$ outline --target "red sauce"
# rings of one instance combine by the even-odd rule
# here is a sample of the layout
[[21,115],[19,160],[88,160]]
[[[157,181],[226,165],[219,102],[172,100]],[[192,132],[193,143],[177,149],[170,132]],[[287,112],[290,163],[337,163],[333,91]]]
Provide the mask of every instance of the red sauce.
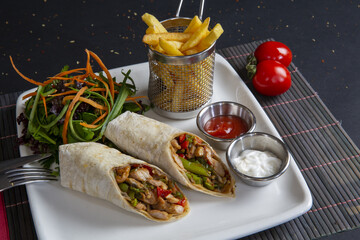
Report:
[[247,125],[243,119],[237,116],[225,115],[221,116],[217,116],[212,118],[208,120],[204,126],[204,130],[209,134],[215,137],[226,139],[228,139],[235,138],[248,131],[248,129]]

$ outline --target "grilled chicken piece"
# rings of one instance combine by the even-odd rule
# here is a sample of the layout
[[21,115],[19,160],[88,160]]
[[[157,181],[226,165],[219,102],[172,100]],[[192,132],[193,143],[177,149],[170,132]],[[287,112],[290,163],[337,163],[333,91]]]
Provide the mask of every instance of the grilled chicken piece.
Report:
[[136,206],[134,207],[139,210],[144,210],[145,211],[147,209],[145,205],[143,203],[139,202],[138,202]]
[[161,188],[166,190],[168,187],[165,183],[159,180],[150,179],[149,181],[148,179],[148,183],[149,183],[155,186],[160,187],[161,187]]
[[149,210],[149,214],[153,217],[159,219],[165,220],[168,219],[168,213],[164,211],[156,210]]
[[194,158],[194,154],[196,150],[196,146],[194,145],[193,144],[187,152],[186,155],[187,159],[191,159]]
[[130,166],[125,166],[127,167],[117,168],[116,171],[117,174],[115,178],[117,182],[117,183],[121,183],[125,181],[128,178],[130,170]]
[[205,146],[204,147],[204,155],[205,159],[211,162],[212,157],[212,153],[211,149]]
[[179,202],[180,201],[177,197],[176,199],[172,194],[170,194],[166,196],[166,200],[171,203],[175,203],[174,204]]
[[198,157],[203,157],[204,155],[204,148],[202,146],[198,146],[195,151],[195,156]]
[[174,213],[178,214],[183,212],[184,210],[184,208],[180,205],[170,203],[164,200],[163,198],[159,197],[158,202],[157,204],[153,205],[153,208],[159,210],[163,210],[169,213],[175,214]]
[[132,186],[137,187],[135,188],[143,189],[144,187],[144,185],[140,182],[132,178],[127,178],[126,181],[128,183]]
[[180,205],[174,204],[173,203],[170,209],[170,210],[172,213],[181,214],[184,212],[184,207]]
[[138,168],[133,171],[131,171],[129,176],[131,177],[129,178],[133,178],[139,181],[143,181],[143,182],[149,179],[153,179],[152,178],[150,174],[148,169],[144,168]]
[[174,140],[171,140],[171,145],[177,150],[181,149],[181,147],[176,139],[172,139]]
[[148,204],[152,205],[157,203],[158,201],[158,199],[157,194],[152,191],[146,190],[143,194],[142,192],[140,193],[141,197],[140,200],[147,204]]
[[173,158],[178,166],[183,169],[184,169],[182,162],[178,155],[175,153],[173,154]]
[[222,164],[223,163],[221,163],[213,158],[210,158],[210,162],[213,167],[215,171],[220,177],[224,177],[225,175],[225,170]]

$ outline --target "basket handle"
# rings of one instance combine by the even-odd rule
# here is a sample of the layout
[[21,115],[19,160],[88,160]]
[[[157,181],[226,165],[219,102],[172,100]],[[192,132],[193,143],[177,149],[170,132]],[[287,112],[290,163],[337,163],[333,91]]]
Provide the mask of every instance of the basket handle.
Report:
[[[206,0],[200,0],[199,15],[200,16],[198,16],[200,20],[202,20],[203,12],[205,1]],[[176,13],[176,17],[179,17],[180,15],[180,11],[182,6],[183,0],[180,0],[178,8]]]

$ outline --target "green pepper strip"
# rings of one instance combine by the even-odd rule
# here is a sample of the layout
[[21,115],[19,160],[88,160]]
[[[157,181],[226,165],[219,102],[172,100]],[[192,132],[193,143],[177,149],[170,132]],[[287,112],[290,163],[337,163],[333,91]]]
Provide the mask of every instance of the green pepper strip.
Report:
[[204,166],[199,163],[193,162],[191,162],[185,159],[180,157],[180,158],[182,161],[184,168],[190,172],[199,175],[209,177],[211,176],[211,172],[207,170]]
[[57,122],[61,120],[61,119],[65,114],[70,104],[70,102],[67,102],[60,113],[53,121],[46,125],[44,125],[40,123],[40,126],[46,129],[48,129],[55,125]]
[[126,192],[128,191],[129,187],[129,185],[125,183],[120,183],[119,186],[121,191]]
[[210,190],[214,190],[215,188],[213,184],[214,183],[209,182],[208,179],[207,180],[204,176],[204,180],[203,178],[204,182],[204,185],[203,183],[204,187],[205,187]]
[[34,120],[36,116],[37,118],[36,114],[37,106],[39,101],[40,95],[41,95],[43,90],[43,86],[39,86],[37,92],[37,94],[34,101],[30,115],[29,121],[28,130],[30,134],[35,135],[37,134],[42,137],[48,140],[50,143],[55,144],[56,144],[56,142],[50,138],[44,133],[41,131],[40,126],[36,127],[35,125],[34,127]]
[[188,178],[193,180],[195,183],[196,184],[200,184],[201,186],[203,182],[202,178],[197,175],[193,173],[189,173],[191,172],[187,173],[186,174]]
[[77,102],[74,107],[71,113],[69,121],[69,128],[70,132],[75,139],[79,141],[85,142],[89,141],[79,136],[76,132],[73,125],[73,116],[77,108],[81,103],[82,102]]
[[33,132],[31,128],[35,127],[33,126],[33,122],[37,108],[37,107],[39,100],[41,94],[43,89],[43,86],[39,86],[37,92],[37,96],[36,94],[35,100],[33,104],[32,109],[30,114],[29,123],[29,131],[30,133]]
[[44,93],[42,93],[40,94],[44,97],[46,97],[51,94],[55,92],[56,90],[57,89],[52,89]]
[[46,134],[42,131],[38,131],[37,134],[42,137],[49,141],[51,144],[56,145],[56,142],[52,139]]
[[126,99],[129,95],[129,91],[125,84],[127,79],[129,78],[129,75],[131,71],[129,70],[124,76],[123,84],[120,89],[118,95],[111,111],[105,120],[100,133],[99,133],[98,137],[92,140],[93,141],[95,142],[102,138],[103,135],[106,129],[108,123],[120,114],[124,103]]
[[[95,92],[85,91],[85,93],[90,93],[88,94],[93,95],[99,98],[104,101],[107,106],[108,110],[109,113],[111,110],[110,104],[109,103],[106,98],[102,96],[102,95]],[[90,131],[96,131],[100,129],[100,127],[101,129],[103,125],[105,121],[101,123],[98,127],[94,128],[90,129],[92,128],[89,128]]]

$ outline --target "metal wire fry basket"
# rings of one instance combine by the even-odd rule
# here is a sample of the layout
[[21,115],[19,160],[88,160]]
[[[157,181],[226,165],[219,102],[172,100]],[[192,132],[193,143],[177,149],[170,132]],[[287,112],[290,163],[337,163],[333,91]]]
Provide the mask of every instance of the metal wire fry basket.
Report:
[[[210,102],[213,94],[213,85],[215,54],[215,43],[207,49],[197,54],[185,56],[168,56],[158,52],[149,48],[148,56],[150,72],[148,92],[149,98],[154,107],[154,111],[163,116],[176,119],[186,119],[195,117],[202,107]],[[191,21],[191,18],[182,18],[178,17],[170,19],[161,22],[168,32],[183,32]]]

